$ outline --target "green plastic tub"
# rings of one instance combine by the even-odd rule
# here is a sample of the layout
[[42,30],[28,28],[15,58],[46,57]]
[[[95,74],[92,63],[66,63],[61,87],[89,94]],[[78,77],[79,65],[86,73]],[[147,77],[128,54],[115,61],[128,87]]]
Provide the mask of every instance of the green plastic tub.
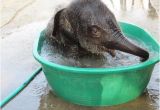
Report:
[[153,38],[150,34],[139,27],[131,24],[125,23],[120,22],[119,24],[124,34],[128,35],[133,38],[131,39],[136,39],[144,43],[149,47],[150,52],[156,52],[155,56],[151,58],[145,62],[131,66],[127,66],[112,68],[82,68],[65,66],[53,63],[48,61],[42,57],[40,55],[41,50],[45,36],[44,32],[42,32],[40,36],[35,42],[33,53],[35,58],[42,66],[43,71],[49,84],[54,92],[55,93],[60,97],[63,99],[72,103],[87,106],[110,106],[125,103],[127,102],[135,99],[142,94],[144,90],[149,82],[153,69],[156,63],[160,60],[159,57],[159,45]]

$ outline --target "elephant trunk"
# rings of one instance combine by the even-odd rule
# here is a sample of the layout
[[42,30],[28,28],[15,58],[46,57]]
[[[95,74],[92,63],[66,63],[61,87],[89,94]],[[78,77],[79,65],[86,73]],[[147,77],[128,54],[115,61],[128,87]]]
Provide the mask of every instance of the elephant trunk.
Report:
[[141,57],[143,61],[147,60],[149,57],[149,53],[145,50],[137,46],[132,43],[126,38],[124,36],[120,31],[117,31],[113,33],[113,37],[111,37],[115,40],[113,40],[109,43],[107,45],[108,48],[122,51],[128,53]]

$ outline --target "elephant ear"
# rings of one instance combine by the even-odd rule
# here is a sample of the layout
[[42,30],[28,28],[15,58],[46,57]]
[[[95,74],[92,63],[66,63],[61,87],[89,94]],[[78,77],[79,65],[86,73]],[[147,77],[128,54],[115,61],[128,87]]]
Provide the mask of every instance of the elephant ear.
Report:
[[61,17],[60,19],[61,15],[61,13],[65,10],[63,9],[62,9],[56,13],[54,19],[54,23],[52,35],[55,36],[56,36],[56,35],[58,32],[60,28],[60,23]]

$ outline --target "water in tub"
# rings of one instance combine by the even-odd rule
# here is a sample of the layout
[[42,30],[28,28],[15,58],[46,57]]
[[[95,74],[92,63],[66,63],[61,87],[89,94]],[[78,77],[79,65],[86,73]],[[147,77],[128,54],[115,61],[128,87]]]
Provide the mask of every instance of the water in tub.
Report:
[[[78,59],[70,58],[63,56],[57,52],[57,51],[54,47],[54,46],[50,44],[47,40],[44,40],[43,45],[41,51],[41,56],[45,58],[47,60],[54,63],[62,65],[78,67],[87,67],[94,68],[92,67],[101,68],[107,68],[116,67],[125,66],[134,65],[140,63],[141,63],[140,58],[134,55],[123,52],[116,50],[116,56],[114,57],[113,58],[110,54],[106,53],[102,54],[104,55],[88,55],[81,57]],[[139,42],[135,40],[131,39],[129,39],[131,42],[149,51],[149,50],[144,43],[139,41]],[[153,52],[149,52],[150,56],[150,58],[153,57],[154,53]]]

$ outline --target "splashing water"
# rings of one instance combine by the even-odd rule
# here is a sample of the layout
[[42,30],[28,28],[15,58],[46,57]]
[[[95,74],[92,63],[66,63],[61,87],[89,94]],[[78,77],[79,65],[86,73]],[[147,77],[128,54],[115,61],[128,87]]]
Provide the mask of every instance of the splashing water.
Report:
[[[84,56],[76,60],[76,59],[71,58],[67,58],[58,53],[54,46],[50,44],[50,43],[45,40],[44,39],[43,45],[41,51],[41,56],[48,60],[49,61],[58,64],[68,66],[78,67],[82,67],[93,68],[93,67],[100,68],[108,68],[115,67],[126,66],[133,65],[137,64],[141,62],[139,57],[123,52],[116,50],[116,55],[117,56],[113,57],[107,53],[105,53],[102,55],[92,55]],[[138,45],[143,48],[145,47],[145,44],[141,43],[138,43],[138,41],[132,40],[130,41]],[[151,58],[153,56],[151,52],[150,55]]]

